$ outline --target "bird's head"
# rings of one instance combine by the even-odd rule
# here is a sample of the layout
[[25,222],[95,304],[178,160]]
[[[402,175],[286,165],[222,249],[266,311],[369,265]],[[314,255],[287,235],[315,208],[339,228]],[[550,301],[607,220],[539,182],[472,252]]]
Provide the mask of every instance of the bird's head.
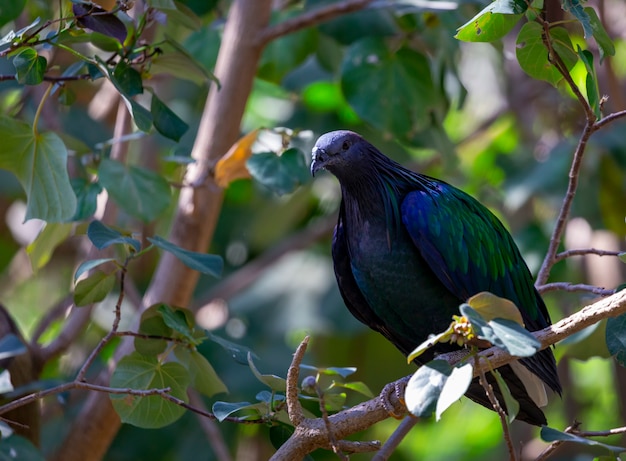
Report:
[[365,148],[368,143],[359,134],[349,131],[341,130],[327,133],[322,135],[316,142],[312,152],[311,174],[314,176],[316,172],[321,169],[325,169],[336,175],[344,170],[358,164],[359,160],[367,150]]

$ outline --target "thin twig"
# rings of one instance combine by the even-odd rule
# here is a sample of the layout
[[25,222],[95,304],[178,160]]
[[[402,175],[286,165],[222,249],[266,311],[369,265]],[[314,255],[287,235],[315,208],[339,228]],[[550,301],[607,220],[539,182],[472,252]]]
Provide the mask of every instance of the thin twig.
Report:
[[340,448],[331,423],[329,419],[329,415],[326,406],[323,392],[318,383],[316,381],[315,388],[319,401],[319,406],[321,413],[321,417],[325,425],[328,438],[332,451],[336,454],[339,459],[343,461],[348,461],[348,457]]
[[479,360],[477,356],[474,356],[474,368],[478,368],[479,374],[479,382],[483,387],[490,402],[493,408],[498,415],[500,420],[503,432],[503,436],[506,443],[509,454],[510,461],[517,461],[517,458],[511,437],[510,430],[506,414],[495,394],[493,388],[486,378],[484,369],[479,366]]
[[615,290],[584,284],[575,284],[567,282],[555,282],[537,286],[537,290],[541,293],[544,293],[557,290],[571,292],[586,292],[601,296],[608,296],[614,294]]
[[590,255],[607,256],[618,256],[621,252],[591,248],[587,248],[585,249],[572,249],[561,252],[556,255],[554,259],[555,263],[571,257],[578,256]]
[[414,426],[419,422],[419,418],[409,415],[404,418],[400,424],[375,455],[372,459],[372,461],[384,461],[388,460],[393,452],[404,438],[405,438]]
[[[53,76],[43,75],[43,81],[52,82],[56,83],[70,81],[87,80],[93,78],[88,74],[79,74],[81,75],[57,76]],[[17,75],[0,75],[0,82],[8,81],[17,80]]]
[[277,38],[297,31],[335,18],[341,15],[361,10],[374,0],[345,0],[322,7],[267,28],[261,31],[257,41],[262,46]]

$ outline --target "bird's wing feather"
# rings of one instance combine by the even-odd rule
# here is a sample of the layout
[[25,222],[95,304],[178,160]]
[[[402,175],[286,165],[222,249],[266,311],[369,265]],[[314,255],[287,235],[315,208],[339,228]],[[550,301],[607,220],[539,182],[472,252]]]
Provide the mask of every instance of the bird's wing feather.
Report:
[[[520,311],[527,330],[534,331],[546,327],[550,322],[545,304],[533,285],[531,274],[511,236],[498,219],[481,204],[465,193],[445,183],[439,182],[428,188],[421,188],[407,194],[401,206],[402,221],[413,242],[440,281],[462,301],[479,292],[487,291],[514,302]],[[555,375],[554,357],[547,349],[521,362],[540,377],[556,392],[560,392],[561,387]]]
[[431,189],[417,190],[410,193],[404,198],[401,209],[402,221],[413,242],[438,278],[448,289],[463,301],[482,290],[512,300],[520,310],[525,321],[538,328],[547,326],[547,312],[538,313],[546,307],[538,306],[531,275],[510,235],[495,216],[474,199],[457,189],[441,182]]

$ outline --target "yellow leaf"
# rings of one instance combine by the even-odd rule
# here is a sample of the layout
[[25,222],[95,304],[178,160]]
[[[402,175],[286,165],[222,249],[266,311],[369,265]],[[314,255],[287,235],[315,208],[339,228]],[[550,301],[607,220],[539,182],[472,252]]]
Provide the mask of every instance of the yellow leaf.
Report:
[[230,183],[236,179],[245,178],[249,178],[250,176],[245,163],[252,154],[252,147],[258,136],[259,128],[247,134],[236,142],[230,149],[217,163],[215,167],[215,173],[214,178],[216,183],[223,188],[227,187]]
[[497,318],[512,320],[523,326],[524,326],[523,320],[520,312],[516,305],[511,301],[507,299],[499,297],[489,292],[481,292],[468,299],[467,303],[487,321]]

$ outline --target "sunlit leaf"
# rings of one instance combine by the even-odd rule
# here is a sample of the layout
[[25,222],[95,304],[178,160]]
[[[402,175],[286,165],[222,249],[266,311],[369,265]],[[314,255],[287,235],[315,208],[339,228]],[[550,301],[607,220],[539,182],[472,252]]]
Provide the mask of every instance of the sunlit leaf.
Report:
[[87,236],[96,248],[100,250],[114,244],[123,244],[131,246],[135,251],[139,251],[141,247],[141,243],[137,240],[129,236],[125,236],[119,232],[105,225],[101,221],[94,220],[89,225],[87,231]]
[[116,279],[115,274],[107,274],[101,271],[95,271],[86,278],[81,280],[76,284],[74,294],[74,301],[77,306],[84,306],[102,301],[111,291],[113,289]]
[[351,390],[359,393],[369,398],[373,398],[374,395],[368,386],[364,383],[360,381],[351,382],[345,383],[339,383],[334,381],[331,388],[342,388]]
[[498,40],[506,35],[519,21],[523,14],[528,9],[528,4],[523,0],[497,0],[487,6],[469,21],[458,29],[455,38],[463,41],[474,42],[490,42]]
[[467,302],[474,310],[480,314],[482,318],[488,321],[495,318],[499,318],[511,320],[523,326],[524,324],[521,313],[516,305],[511,301],[507,299],[499,297],[489,292],[481,292],[469,298]]
[[45,57],[38,55],[37,51],[33,48],[24,48],[13,57],[13,64],[16,70],[16,75],[18,83],[26,85],[39,85],[43,80],[44,75],[47,68],[47,61]]
[[184,249],[156,235],[148,238],[151,243],[160,248],[171,253],[188,267],[202,273],[220,278],[223,268],[223,259],[219,256],[211,254],[195,252]]
[[[171,388],[170,395],[187,402],[188,400],[186,390],[189,383],[189,375],[187,371],[181,364],[172,362],[162,363],[155,357],[144,356],[134,351],[120,360],[115,369],[111,378],[110,387],[127,388],[138,390],[158,389]],[[157,395],[147,396],[121,395],[110,394],[112,404],[123,422],[144,428],[159,428],[170,424],[178,419],[185,412],[184,408],[166,400]]]
[[436,408],[440,396],[446,381],[452,372],[452,368],[446,361],[440,360],[433,360],[420,367],[413,375],[410,379],[406,387],[405,398],[407,409],[414,415],[421,418],[426,418],[432,415]]
[[35,133],[30,125],[5,116],[0,116],[0,139],[2,139],[2,148],[0,152],[0,168],[10,171],[17,177],[26,193],[27,201],[26,219],[38,218],[50,222],[68,221],[74,215],[76,208],[76,197],[72,189],[67,171],[67,150],[61,139],[53,132]]
[[74,283],[78,280],[82,274],[100,265],[109,262],[116,260],[113,258],[100,258],[102,259],[89,260],[85,261],[79,265],[74,275]]
[[597,77],[594,65],[593,55],[590,51],[581,49],[581,47],[577,45],[577,53],[584,65],[587,71],[586,80],[585,78],[587,98],[589,104],[597,118],[601,118],[602,115],[600,109],[600,95],[598,86]]
[[171,200],[171,191],[169,183],[160,175],[153,171],[131,165],[127,166],[117,161],[109,159],[103,159],[98,170],[99,179],[101,184],[120,207],[129,213],[129,214],[145,221],[151,221],[157,218],[167,207]]
[[216,163],[214,177],[217,184],[223,188],[227,187],[230,183],[236,179],[245,178],[249,178],[250,176],[246,163],[252,154],[252,147],[258,136],[259,129],[250,132],[236,142],[222,158]]
[[426,351],[442,340],[451,335],[454,331],[452,325],[448,329],[441,333],[435,335],[431,335],[428,339],[424,341],[411,352],[407,357],[408,364],[417,358]]
[[74,225],[67,223],[48,223],[33,242],[27,246],[26,251],[30,261],[33,271],[36,272],[48,263],[55,249],[68,238],[72,231]]
[[513,421],[517,415],[519,411],[520,405],[518,401],[513,397],[509,388],[506,382],[502,377],[498,370],[494,370],[490,372],[495,378],[501,392],[506,410],[507,414],[507,419],[510,424]]
[[467,363],[462,365],[458,365],[453,368],[450,374],[447,378],[444,384],[436,404],[435,417],[437,421],[440,419],[443,412],[462,397],[468,389],[473,377],[473,367],[471,363]]
[[[563,77],[552,63],[550,59],[548,51],[543,41],[543,35],[544,31],[541,25],[535,22],[529,22],[523,25],[516,40],[516,55],[521,68],[529,75],[534,78],[547,81],[555,86],[561,81]],[[567,30],[561,27],[555,27],[550,29],[550,35],[553,47],[560,57],[568,70],[571,70],[578,58],[573,49]]]

